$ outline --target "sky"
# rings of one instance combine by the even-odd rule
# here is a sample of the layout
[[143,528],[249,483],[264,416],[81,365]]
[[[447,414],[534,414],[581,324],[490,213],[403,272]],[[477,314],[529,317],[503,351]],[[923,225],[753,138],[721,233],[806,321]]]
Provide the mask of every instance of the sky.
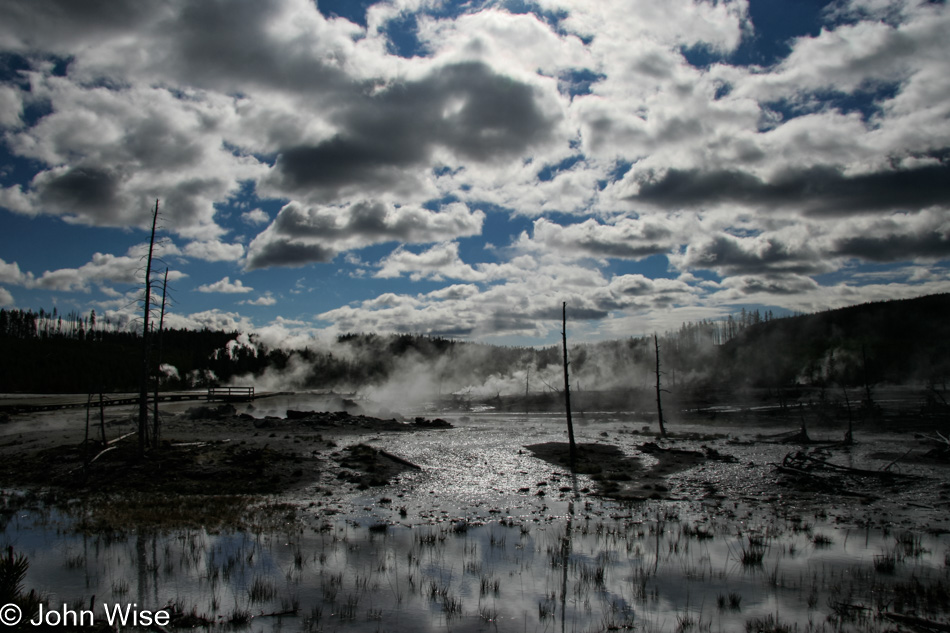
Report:
[[4,0],[0,16],[0,307],[90,312],[123,326],[137,319],[152,213],[158,200],[157,274],[168,270],[169,327],[252,329],[279,342],[349,332],[409,332],[504,344],[541,345],[559,339],[562,301],[567,303],[572,338],[592,340],[637,336],[752,308],[786,314],[950,291],[950,10],[945,2],[914,0],[496,0],[362,0]]

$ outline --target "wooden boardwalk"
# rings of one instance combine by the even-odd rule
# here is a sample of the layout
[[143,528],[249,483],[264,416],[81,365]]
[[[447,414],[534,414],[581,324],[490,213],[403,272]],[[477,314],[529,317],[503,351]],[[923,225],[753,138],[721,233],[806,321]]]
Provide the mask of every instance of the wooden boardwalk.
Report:
[[[99,394],[93,394],[91,399],[81,394],[25,394],[21,396],[12,394],[0,398],[0,413],[25,413],[100,406]],[[203,390],[159,392],[158,399],[159,403],[187,401],[249,401],[278,395],[284,392],[258,392],[252,387],[215,387]],[[140,398],[139,394],[122,393],[118,394],[103,394],[102,406],[125,406],[138,405]],[[154,393],[148,393],[148,404],[153,404],[155,400]]]

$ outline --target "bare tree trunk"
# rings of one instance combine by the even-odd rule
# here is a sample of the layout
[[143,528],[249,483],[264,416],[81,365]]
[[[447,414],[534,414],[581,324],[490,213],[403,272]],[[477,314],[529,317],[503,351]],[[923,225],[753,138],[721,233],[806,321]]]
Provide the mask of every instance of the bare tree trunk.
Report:
[[862,354],[862,370],[865,389],[866,405],[869,411],[871,411],[873,404],[872,396],[868,373],[868,365],[866,351],[866,346],[862,344],[861,352]]
[[569,439],[570,463],[572,471],[575,469],[576,461],[576,446],[573,428],[572,419],[570,395],[566,329],[566,301],[562,305],[562,330],[563,352],[564,388],[565,397],[566,415]]
[[99,398],[100,426],[100,434],[103,447],[107,445],[107,439],[104,426],[104,402],[103,393],[100,387]]
[[89,393],[87,397],[85,432],[85,436],[83,444],[84,464],[87,463],[88,455],[89,434],[90,424],[92,393]]
[[853,422],[852,411],[849,398],[846,387],[842,384],[842,389],[846,404],[848,417],[848,429],[845,436],[845,444],[853,444]]
[[662,409],[661,394],[662,390],[661,385],[661,370],[658,341],[657,334],[654,334],[655,354],[656,395],[656,399],[659,425],[661,435],[665,437],[666,433],[664,422]]
[[151,294],[150,277],[159,202],[156,200],[153,216],[145,276],[143,304],[143,324],[142,335],[143,339],[142,360],[142,367],[140,381],[139,423],[138,422],[139,445],[139,456],[144,457],[147,445],[148,423],[148,409],[147,405],[148,391],[149,361],[149,318]]
[[806,422],[803,404],[799,403],[800,423],[800,430],[799,437],[801,441],[806,442],[810,441],[807,431]]
[[162,299],[158,332],[158,347],[156,363],[157,368],[156,372],[154,389],[152,445],[154,449],[158,449],[159,445],[160,420],[159,415],[159,395],[160,365],[162,358],[163,326],[166,303],[167,291],[167,283],[168,269],[167,267],[164,274]]

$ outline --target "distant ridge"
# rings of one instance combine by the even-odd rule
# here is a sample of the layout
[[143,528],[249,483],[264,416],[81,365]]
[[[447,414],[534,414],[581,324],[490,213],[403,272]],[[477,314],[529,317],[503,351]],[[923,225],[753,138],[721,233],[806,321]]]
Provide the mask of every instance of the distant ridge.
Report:
[[950,376],[950,294],[944,293],[915,298],[867,303],[810,314],[776,319],[750,326],[720,348],[718,364],[731,381],[741,381],[752,386],[776,386],[793,382],[817,383],[828,381],[850,385],[885,382],[895,384],[912,382],[945,384]]

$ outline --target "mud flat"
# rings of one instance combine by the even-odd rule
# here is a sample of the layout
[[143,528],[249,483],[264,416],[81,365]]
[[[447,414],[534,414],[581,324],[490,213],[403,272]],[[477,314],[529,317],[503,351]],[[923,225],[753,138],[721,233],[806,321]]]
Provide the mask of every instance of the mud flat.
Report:
[[[857,432],[855,445],[840,445],[840,428],[810,430],[815,444],[788,443],[772,427],[678,424],[662,439],[644,421],[613,414],[587,416],[577,427],[581,459],[573,473],[568,465],[563,423],[558,415],[483,414],[400,420],[342,412],[273,415],[260,409],[189,410],[184,404],[165,410],[161,448],[141,462],[133,435],[84,467],[103,448],[96,423],[85,441],[85,413],[29,414],[0,425],[0,479],[5,489],[5,541],[31,560],[25,586],[46,594],[51,604],[132,597],[152,609],[169,606],[179,626],[265,630],[565,630],[907,631],[946,625],[950,611],[950,473],[945,462],[927,458],[928,445],[910,433]],[[842,468],[796,475],[776,468],[795,450]],[[105,419],[107,442],[135,430],[131,412],[116,409]],[[894,476],[860,474],[888,469]]]

